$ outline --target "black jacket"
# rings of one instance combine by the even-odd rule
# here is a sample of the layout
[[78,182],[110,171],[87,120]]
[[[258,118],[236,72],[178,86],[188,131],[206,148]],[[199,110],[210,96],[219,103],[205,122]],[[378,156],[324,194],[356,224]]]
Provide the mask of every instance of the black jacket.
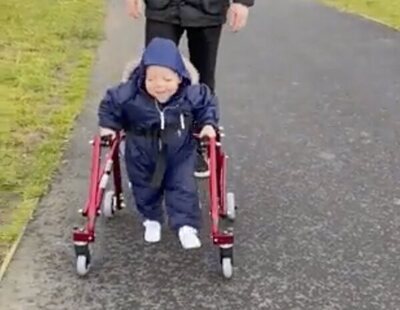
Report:
[[[146,18],[152,20],[175,24],[179,24],[185,27],[204,27],[221,25],[226,22],[226,15],[230,0],[144,0],[146,7]],[[254,6],[254,0],[233,0],[234,3],[240,3],[247,6]]]

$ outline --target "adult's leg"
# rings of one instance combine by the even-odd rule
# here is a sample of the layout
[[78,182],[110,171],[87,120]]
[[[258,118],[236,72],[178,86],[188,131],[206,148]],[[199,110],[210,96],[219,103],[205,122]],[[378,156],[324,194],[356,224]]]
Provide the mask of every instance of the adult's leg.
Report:
[[145,30],[145,41],[146,47],[154,37],[160,37],[174,41],[178,46],[184,30],[180,25],[179,25],[162,22],[146,19]]
[[[215,26],[211,27],[190,27],[186,29],[187,33],[190,58],[191,61],[198,71],[200,76],[200,82],[206,84],[214,93],[215,89],[215,77],[219,43],[221,34],[222,26]],[[210,175],[208,164],[204,159],[203,152],[199,144],[197,148],[197,160],[195,172],[195,176],[199,178],[204,178]]]
[[215,89],[215,75],[219,43],[221,34],[222,26],[214,26],[212,27],[190,27],[186,29],[187,31],[188,43],[190,58],[191,61],[199,72],[200,76],[200,82],[209,86],[213,92]]
[[[215,75],[218,50],[222,26],[216,26],[212,27],[190,27],[186,28],[190,58],[190,60],[198,71],[200,76],[200,82],[209,86],[213,92],[215,88]],[[178,25],[171,24],[150,20],[146,20],[146,45],[155,37],[163,37],[173,40],[178,46],[181,37],[185,29]],[[201,178],[208,177],[209,173],[208,164],[204,159],[199,145],[197,149],[197,160],[195,176]]]

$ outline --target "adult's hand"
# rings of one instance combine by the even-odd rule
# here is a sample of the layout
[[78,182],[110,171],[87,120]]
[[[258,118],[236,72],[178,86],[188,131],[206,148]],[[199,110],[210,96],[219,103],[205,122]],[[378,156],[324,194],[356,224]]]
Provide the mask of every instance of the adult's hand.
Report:
[[227,15],[228,23],[231,28],[233,32],[237,32],[246,26],[248,18],[249,12],[249,8],[246,6],[240,3],[233,3],[230,5]]
[[142,9],[143,5],[142,4],[142,0],[126,0],[127,9],[129,16],[134,17],[132,18],[138,19],[142,14]]

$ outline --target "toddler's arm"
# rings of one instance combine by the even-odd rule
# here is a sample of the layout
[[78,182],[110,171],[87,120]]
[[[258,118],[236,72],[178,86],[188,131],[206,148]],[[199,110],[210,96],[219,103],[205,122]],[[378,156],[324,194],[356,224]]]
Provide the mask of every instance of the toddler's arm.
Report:
[[204,84],[199,85],[195,85],[190,87],[189,93],[189,97],[192,103],[192,111],[195,122],[202,128],[208,125],[212,127],[217,128],[219,120],[218,98],[213,94],[212,94],[209,88]]
[[[104,97],[101,101],[98,110],[98,124],[101,128],[105,128],[110,129],[114,131],[118,131],[123,129],[123,105],[128,99],[132,97],[133,93],[133,89],[131,83],[128,82],[117,86],[108,90],[107,91]],[[101,129],[101,134],[108,131],[102,130]]]

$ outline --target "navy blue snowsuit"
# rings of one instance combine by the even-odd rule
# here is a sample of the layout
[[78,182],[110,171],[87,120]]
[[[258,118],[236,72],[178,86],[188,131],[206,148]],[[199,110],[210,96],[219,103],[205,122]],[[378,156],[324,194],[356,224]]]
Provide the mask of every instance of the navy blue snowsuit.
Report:
[[[161,205],[162,199],[165,193],[165,204],[171,227],[176,230],[185,225],[199,228],[200,224],[199,201],[196,182],[194,176],[196,153],[196,142],[193,136],[193,121],[201,128],[207,124],[216,127],[218,122],[218,111],[217,100],[206,85],[192,85],[189,74],[185,67],[180,53],[176,45],[170,40],[155,38],[146,49],[139,65],[133,72],[127,82],[108,90],[99,107],[99,126],[116,130],[124,130],[126,134],[126,142],[125,157],[127,170],[138,210],[144,218],[163,222],[163,217]],[[145,71],[148,65],[158,65],[172,69],[181,77],[182,81],[178,90],[166,103],[160,104],[146,92],[144,85]]]

